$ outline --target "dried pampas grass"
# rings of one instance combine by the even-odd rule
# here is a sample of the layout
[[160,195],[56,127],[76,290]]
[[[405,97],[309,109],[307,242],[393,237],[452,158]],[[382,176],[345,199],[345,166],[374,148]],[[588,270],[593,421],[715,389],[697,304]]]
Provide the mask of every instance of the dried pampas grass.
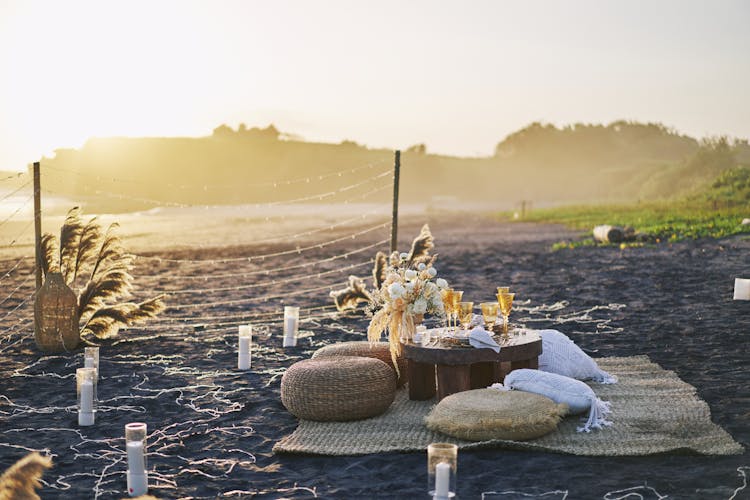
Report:
[[332,291],[328,294],[333,298],[338,311],[342,311],[355,308],[359,302],[369,302],[372,300],[370,295],[367,291],[366,286],[363,280],[353,275],[349,277],[349,281],[347,287],[341,290],[336,291]]
[[38,500],[40,499],[35,490],[41,486],[40,480],[45,470],[52,466],[51,458],[40,455],[39,453],[33,452],[19,460],[3,473],[0,477],[0,500]]

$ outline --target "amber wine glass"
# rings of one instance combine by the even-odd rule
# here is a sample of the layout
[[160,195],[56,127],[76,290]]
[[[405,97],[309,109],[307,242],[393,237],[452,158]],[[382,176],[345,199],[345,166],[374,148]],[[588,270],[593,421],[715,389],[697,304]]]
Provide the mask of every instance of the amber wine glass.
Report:
[[474,303],[469,301],[470,302],[463,302],[463,301],[459,303],[459,316],[461,325],[464,330],[469,330],[472,322],[473,316],[473,309]]
[[492,332],[492,328],[497,320],[498,314],[499,302],[486,302],[480,304],[482,314],[485,325],[485,329],[489,332]]
[[443,302],[444,310],[446,317],[446,331],[450,329],[450,322],[452,310],[452,297],[454,292],[452,288],[441,289],[441,297]]
[[498,296],[499,307],[501,312],[503,316],[503,333],[506,337],[508,334],[509,316],[511,311],[515,293],[499,293]]
[[451,307],[454,327],[458,328],[457,327],[458,323],[458,317],[460,310],[460,304],[462,300],[463,295],[463,291],[454,290],[451,297]]

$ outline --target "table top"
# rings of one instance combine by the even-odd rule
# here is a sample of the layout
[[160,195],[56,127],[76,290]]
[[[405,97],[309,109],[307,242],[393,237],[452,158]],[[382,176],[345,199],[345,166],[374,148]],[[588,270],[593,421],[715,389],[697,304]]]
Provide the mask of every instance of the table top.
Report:
[[494,337],[501,347],[499,354],[489,348],[475,348],[471,346],[449,346],[445,345],[425,346],[419,344],[409,343],[403,344],[403,356],[416,362],[434,364],[468,364],[482,362],[515,361],[530,359],[539,356],[542,351],[542,341],[538,331],[523,329],[510,333],[506,340],[501,336]]

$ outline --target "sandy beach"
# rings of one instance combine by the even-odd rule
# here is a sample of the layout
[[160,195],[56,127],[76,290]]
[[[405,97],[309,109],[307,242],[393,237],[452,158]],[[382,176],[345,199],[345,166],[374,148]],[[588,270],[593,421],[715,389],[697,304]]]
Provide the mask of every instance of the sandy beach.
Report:
[[[95,427],[77,427],[74,372],[82,363],[82,352],[42,356],[33,343],[31,260],[19,260],[29,249],[22,245],[1,256],[0,361],[0,471],[33,449],[52,455],[54,467],[45,474],[41,498],[121,498],[125,496],[124,424],[141,420],[149,425],[150,493],[160,498],[426,498],[426,453],[397,453],[350,457],[276,455],[272,445],[296,428],[296,419],[280,404],[280,376],[293,362],[310,357],[317,348],[336,342],[365,339],[368,320],[362,312],[336,314],[327,291],[340,288],[350,274],[369,277],[375,251],[388,249],[388,217],[380,210],[358,221],[340,215],[330,220],[312,216],[288,225],[230,214],[222,218],[196,216],[193,226],[157,225],[156,214],[119,216],[127,246],[139,255],[134,271],[137,300],[161,291],[170,292],[167,311],[146,326],[123,331],[116,340],[101,342],[99,409]],[[563,227],[507,223],[472,214],[418,213],[414,210],[399,221],[400,249],[405,251],[423,223],[429,223],[435,238],[438,273],[476,302],[492,299],[494,287],[505,284],[515,289],[517,302],[510,321],[532,328],[555,328],[565,333],[593,357],[644,355],[689,383],[710,406],[712,419],[747,449],[750,439],[750,391],[748,387],[746,337],[750,327],[750,302],[732,301],[733,280],[738,276],[750,277],[750,239],[695,241],[624,250],[611,247],[593,247],[551,252],[552,243],[579,236]],[[459,453],[458,488],[459,498],[704,499],[750,498],[741,473],[750,473],[749,453],[732,456],[700,456],[676,453],[641,457],[586,457],[494,449]],[[297,348],[282,348],[280,314],[283,304],[301,306],[302,332]],[[256,326],[251,371],[236,371],[236,326],[250,322]],[[307,233],[323,220],[329,225],[324,232]]]

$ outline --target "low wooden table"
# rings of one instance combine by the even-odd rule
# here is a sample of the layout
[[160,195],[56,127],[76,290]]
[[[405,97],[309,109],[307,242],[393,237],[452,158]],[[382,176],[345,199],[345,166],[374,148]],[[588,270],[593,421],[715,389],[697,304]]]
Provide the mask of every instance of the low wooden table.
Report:
[[403,345],[403,355],[408,361],[408,376],[409,398],[413,400],[425,400],[430,399],[437,394],[439,400],[450,394],[467,390],[486,387],[496,382],[502,382],[506,374],[515,369],[522,368],[538,368],[538,357],[542,351],[542,341],[537,331],[527,330],[525,334],[510,335],[505,342],[496,338],[501,346],[499,354],[489,348],[430,346],[408,343]]

